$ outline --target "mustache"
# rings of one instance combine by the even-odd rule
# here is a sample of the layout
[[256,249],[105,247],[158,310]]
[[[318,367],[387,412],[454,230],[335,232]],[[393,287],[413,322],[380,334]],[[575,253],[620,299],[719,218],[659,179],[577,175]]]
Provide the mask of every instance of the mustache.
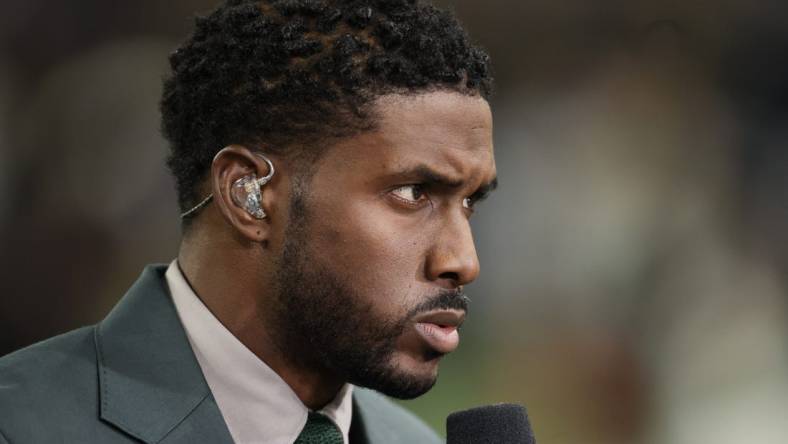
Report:
[[435,310],[460,310],[467,313],[470,299],[463,290],[459,288],[455,290],[445,290],[441,291],[415,307],[409,313],[408,318],[411,318],[419,314]]

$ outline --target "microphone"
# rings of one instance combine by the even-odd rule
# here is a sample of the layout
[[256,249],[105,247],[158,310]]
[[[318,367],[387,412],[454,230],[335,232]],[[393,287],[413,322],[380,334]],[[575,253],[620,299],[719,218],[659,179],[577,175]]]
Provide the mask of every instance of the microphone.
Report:
[[453,413],[448,416],[446,421],[447,439],[446,444],[535,444],[536,442],[524,407],[516,404],[496,404],[498,405],[483,406]]

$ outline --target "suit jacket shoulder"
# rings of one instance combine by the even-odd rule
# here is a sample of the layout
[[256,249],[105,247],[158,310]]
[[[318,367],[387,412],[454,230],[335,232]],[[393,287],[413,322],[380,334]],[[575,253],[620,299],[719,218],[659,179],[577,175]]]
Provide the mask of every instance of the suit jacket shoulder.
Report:
[[97,384],[95,377],[97,369],[93,333],[93,327],[86,327],[49,339],[3,357],[0,361],[0,434],[11,442],[74,442],[78,439],[93,436],[100,437],[102,426],[95,420],[99,417]]
[[164,278],[165,266],[149,266],[104,320],[95,326],[84,328],[41,342],[0,359],[0,443],[91,443],[114,444],[141,443],[233,443],[229,433],[196,361],[172,302]]

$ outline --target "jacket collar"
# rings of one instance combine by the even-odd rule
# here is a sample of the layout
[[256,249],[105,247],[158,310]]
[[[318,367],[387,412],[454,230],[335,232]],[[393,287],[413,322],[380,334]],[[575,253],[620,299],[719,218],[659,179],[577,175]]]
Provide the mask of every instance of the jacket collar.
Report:
[[204,378],[181,324],[164,279],[165,265],[153,265],[145,268],[142,274],[118,304],[96,328],[95,335],[100,387],[100,418],[148,444],[166,441],[233,443],[229,433]]

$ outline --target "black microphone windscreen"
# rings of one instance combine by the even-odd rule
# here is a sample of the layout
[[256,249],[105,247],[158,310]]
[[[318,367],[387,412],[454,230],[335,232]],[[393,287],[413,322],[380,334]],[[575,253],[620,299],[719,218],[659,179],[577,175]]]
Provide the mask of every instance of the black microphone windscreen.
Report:
[[535,444],[535,439],[528,420],[526,411],[524,407],[516,404],[499,404],[470,409],[453,413],[448,416],[446,424],[447,436],[446,444]]

